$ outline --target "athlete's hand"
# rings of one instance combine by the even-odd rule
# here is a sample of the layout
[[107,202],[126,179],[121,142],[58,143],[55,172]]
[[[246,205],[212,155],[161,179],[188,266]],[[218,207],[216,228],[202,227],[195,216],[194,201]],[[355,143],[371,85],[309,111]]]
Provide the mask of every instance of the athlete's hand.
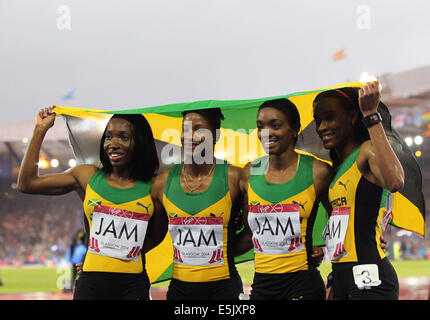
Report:
[[46,108],[40,110],[36,117],[36,127],[38,127],[44,130],[48,130],[50,128],[54,125],[56,115],[54,111],[53,110],[55,106]]
[[322,262],[324,256],[324,252],[322,248],[320,247],[312,247],[312,254],[311,256],[316,266],[319,266]]
[[364,87],[359,90],[359,105],[360,109],[364,116],[377,112],[378,107],[380,99],[379,82],[377,81],[367,83]]
[[80,263],[76,264],[77,275],[78,273],[79,275],[82,271],[83,267],[83,263]]

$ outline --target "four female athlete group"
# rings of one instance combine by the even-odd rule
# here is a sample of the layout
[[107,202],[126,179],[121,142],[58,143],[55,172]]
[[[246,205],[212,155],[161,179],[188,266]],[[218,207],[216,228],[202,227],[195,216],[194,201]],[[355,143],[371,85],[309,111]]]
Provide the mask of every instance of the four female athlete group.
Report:
[[[39,175],[37,165],[44,136],[55,120],[54,108],[42,109],[37,116],[33,135],[23,160],[18,180],[18,190],[28,193],[55,195],[76,191],[83,201],[85,224],[88,237],[88,251],[74,293],[74,299],[149,299],[150,284],[145,268],[145,253],[159,244],[169,231],[173,247],[173,276],[166,295],[168,300],[207,299],[237,299],[243,290],[241,280],[234,263],[235,257],[254,248],[255,274],[250,299],[326,299],[324,282],[317,268],[323,256],[321,243],[314,234],[321,234],[332,262],[334,299],[398,299],[398,280],[394,270],[381,248],[381,220],[387,210],[385,204],[389,194],[403,187],[403,170],[385,135],[378,110],[379,94],[378,83],[370,83],[361,89],[346,88],[321,92],[314,101],[314,116],[317,131],[325,148],[330,150],[333,166],[307,155],[296,153],[295,148],[301,126],[299,112],[289,99],[266,100],[259,108],[257,118],[258,135],[268,155],[249,163],[242,169],[203,153],[213,149],[223,116],[219,108],[183,112],[182,142],[185,161],[157,174],[158,160],[151,128],[143,115],[114,115],[106,126],[100,145],[101,168],[91,165],[79,165],[60,174]],[[320,203],[330,214],[322,229],[315,222]],[[196,153],[207,160],[197,161]],[[237,234],[240,225],[244,229]]]

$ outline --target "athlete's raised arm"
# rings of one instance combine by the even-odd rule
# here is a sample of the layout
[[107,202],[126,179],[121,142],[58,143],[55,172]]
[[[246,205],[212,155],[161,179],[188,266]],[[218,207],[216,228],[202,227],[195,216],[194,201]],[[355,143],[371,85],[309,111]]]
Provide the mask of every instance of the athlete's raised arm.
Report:
[[[389,190],[395,192],[402,188],[404,184],[404,170],[399,160],[393,150],[386,136],[381,122],[377,123],[371,123],[367,125],[370,141],[366,141],[360,151],[357,161],[360,170],[369,181]],[[368,117],[376,117],[378,115],[377,110],[379,104],[380,98],[379,86],[378,82],[373,82],[368,84],[359,91],[359,107],[365,119]]]
[[47,131],[54,125],[56,115],[53,111],[53,107],[41,109],[37,116],[32,138],[25,153],[21,166],[19,174],[17,187],[19,191],[26,193],[50,195],[58,195],[67,193],[74,190],[83,198],[85,188],[90,178],[97,169],[94,165],[81,165],[70,169],[61,174],[52,174],[40,176],[38,166],[40,150]]

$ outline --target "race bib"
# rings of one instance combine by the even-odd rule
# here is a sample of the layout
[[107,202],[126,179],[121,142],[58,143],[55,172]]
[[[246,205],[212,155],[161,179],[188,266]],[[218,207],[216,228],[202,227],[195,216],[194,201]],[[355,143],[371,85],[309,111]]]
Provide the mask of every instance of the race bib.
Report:
[[334,208],[322,235],[327,248],[328,254],[331,260],[337,260],[347,255],[344,246],[345,237],[348,225],[349,218],[350,212],[350,207],[337,207]]
[[223,241],[223,217],[175,217],[169,219],[169,232],[173,241],[174,255],[174,262],[177,264],[192,266],[206,266],[224,264]]
[[145,237],[148,223],[150,217],[148,214],[144,214],[107,206],[96,206],[94,209],[88,249],[88,252],[100,255],[116,258],[123,260],[129,260],[138,261]]
[[253,234],[252,240],[254,247],[254,252],[259,254],[276,255],[286,254],[302,250],[304,249],[301,236],[300,221],[299,204],[271,204],[267,205],[249,205],[248,216],[248,223]]
[[374,286],[378,286],[382,283],[379,278],[379,272],[377,264],[365,264],[361,265],[354,266],[352,270],[355,284],[357,285],[358,289],[369,289]]

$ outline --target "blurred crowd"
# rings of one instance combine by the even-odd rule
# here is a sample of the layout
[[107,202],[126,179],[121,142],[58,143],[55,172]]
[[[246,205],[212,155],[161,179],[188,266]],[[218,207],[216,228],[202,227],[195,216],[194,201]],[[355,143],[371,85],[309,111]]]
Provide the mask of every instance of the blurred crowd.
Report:
[[0,181],[0,267],[6,265],[38,264],[57,265],[63,263],[68,253],[71,242],[77,230],[82,229],[82,203],[76,194],[70,194],[62,196],[54,196],[26,195],[12,189],[10,181]]

